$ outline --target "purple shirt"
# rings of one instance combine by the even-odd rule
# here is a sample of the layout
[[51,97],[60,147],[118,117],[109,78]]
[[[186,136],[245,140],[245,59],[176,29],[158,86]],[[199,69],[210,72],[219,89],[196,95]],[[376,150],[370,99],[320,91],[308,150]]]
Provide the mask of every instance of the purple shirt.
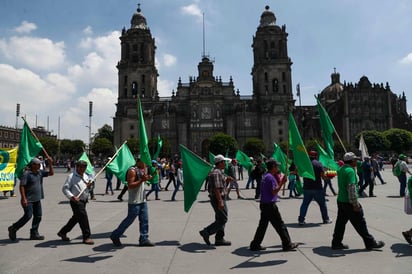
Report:
[[265,173],[261,182],[261,196],[260,203],[273,203],[277,201],[278,194],[273,194],[273,190],[278,186],[278,183],[276,179],[271,173],[267,172],[266,175]]

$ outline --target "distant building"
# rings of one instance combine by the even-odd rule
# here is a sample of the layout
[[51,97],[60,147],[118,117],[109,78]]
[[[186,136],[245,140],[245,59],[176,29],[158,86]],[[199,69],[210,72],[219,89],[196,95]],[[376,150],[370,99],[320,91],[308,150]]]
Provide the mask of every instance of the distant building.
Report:
[[[22,130],[21,128],[16,128],[10,127],[0,126],[0,148],[11,148],[15,147],[19,145],[21,136]],[[37,128],[32,128],[32,130],[38,138],[45,137],[45,136],[53,138],[57,140],[57,138],[55,135],[51,135],[51,132],[47,131],[44,127],[35,127]]]
[[[171,91],[171,97],[159,97],[157,86],[158,71],[155,65],[155,40],[152,36],[146,20],[139,6],[137,12],[133,14],[130,29],[123,28],[121,36],[121,58],[117,65],[118,73],[118,99],[114,121],[114,142],[117,147],[130,138],[138,138],[137,95],[141,99],[148,138],[155,138],[159,135],[169,140],[173,154],[179,150],[180,143],[202,156],[207,156],[208,150],[209,138],[220,131],[233,136],[241,148],[249,137],[261,138],[267,145],[268,153],[272,152],[272,142],[288,141],[288,113],[293,111],[302,135],[305,140],[316,137],[320,139],[320,128],[316,106],[295,107],[292,88],[292,61],[288,55],[286,26],[277,26],[275,14],[266,6],[260,17],[260,21],[252,42],[252,48],[254,63],[251,71],[253,86],[250,96],[240,96],[239,90],[235,90],[235,85],[232,77],[226,82],[213,74],[214,62],[204,53],[198,65],[198,75],[189,77],[188,82],[183,82],[180,77],[175,91]],[[397,96],[390,90],[389,85],[372,85],[366,77],[362,77],[358,84],[340,84],[339,74],[335,72],[332,76],[332,84],[324,89],[319,96],[319,100],[323,103],[342,138],[350,143],[359,131],[371,129],[384,130],[394,127],[411,129],[411,118],[406,111],[406,95]]]

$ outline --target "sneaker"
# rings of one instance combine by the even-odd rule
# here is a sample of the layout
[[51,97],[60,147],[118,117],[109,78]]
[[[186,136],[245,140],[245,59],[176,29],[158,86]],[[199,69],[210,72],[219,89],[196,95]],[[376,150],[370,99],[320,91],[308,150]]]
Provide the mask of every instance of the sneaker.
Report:
[[119,238],[113,237],[115,236],[110,236],[110,238],[112,241],[114,245],[118,247],[122,245]]
[[331,248],[334,250],[338,250],[349,249],[349,246],[341,243],[339,244],[332,244]]
[[147,240],[145,241],[140,243],[139,246],[144,247],[152,247],[156,245],[149,240]]
[[205,243],[209,246],[211,245],[209,238],[209,235],[205,229],[200,231],[199,232],[199,233],[202,237]]
[[9,238],[11,241],[15,241],[16,239],[16,234],[17,230],[12,226],[10,226],[9,228],[8,226]]
[[216,240],[215,242],[215,246],[230,246],[231,244],[231,242],[229,241],[223,240],[225,239],[219,239],[221,240]]
[[30,236],[30,240],[44,240],[45,238],[44,236],[40,235],[36,234],[38,235],[34,234],[31,234]]
[[329,220],[325,220],[324,219],[323,224],[331,224],[332,223],[332,219],[327,219]]
[[120,201],[124,201],[123,200],[121,196],[119,196],[116,198]]
[[375,243],[371,246],[366,247],[366,249],[371,250],[375,249],[379,249],[383,247],[386,244],[382,241],[376,241],[378,242],[373,242]]
[[92,239],[88,238],[86,239],[85,240],[84,238],[83,243],[89,245],[94,245],[94,241]]
[[404,231],[406,232],[402,232],[402,234],[407,242],[412,245],[412,236],[407,232],[409,231]]
[[287,246],[284,246],[283,249],[283,251],[295,251],[299,244],[297,243],[291,243]]
[[306,224],[305,221],[299,221],[298,224],[300,226],[304,226]]
[[249,250],[250,249],[252,251],[261,251],[266,250],[266,247],[264,247],[260,245],[258,246],[250,246]]
[[62,241],[70,241],[70,238],[68,237],[67,236],[65,233],[59,232],[57,234],[60,238],[61,236]]

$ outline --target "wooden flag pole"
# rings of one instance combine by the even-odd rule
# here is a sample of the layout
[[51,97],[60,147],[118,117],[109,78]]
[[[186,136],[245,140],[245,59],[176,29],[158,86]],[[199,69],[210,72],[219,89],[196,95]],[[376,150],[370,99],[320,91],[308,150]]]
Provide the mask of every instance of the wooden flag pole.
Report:
[[339,141],[345,152],[346,154],[347,151],[339,135],[336,130],[335,128],[335,133]]
[[[100,169],[98,173],[93,177],[93,181],[95,181],[96,178],[104,171],[107,166],[108,165],[112,162],[119,152],[122,147],[127,143],[127,140],[126,140],[115,153],[111,158],[111,160],[106,163],[104,167]],[[78,195],[75,197],[79,198],[87,188],[87,187],[83,189],[82,189]]]
[[[288,136],[287,145],[286,156],[286,160],[285,167],[284,176],[287,176],[288,163],[289,159],[289,149],[290,143],[289,128],[288,131]],[[286,184],[283,185],[282,196],[286,195],[285,194],[285,192]]]
[[[36,135],[28,125],[27,122],[24,117],[20,117],[22,118],[29,129],[31,133],[40,144],[40,141]],[[51,158],[43,146],[42,144],[42,149],[45,154],[46,158]]]

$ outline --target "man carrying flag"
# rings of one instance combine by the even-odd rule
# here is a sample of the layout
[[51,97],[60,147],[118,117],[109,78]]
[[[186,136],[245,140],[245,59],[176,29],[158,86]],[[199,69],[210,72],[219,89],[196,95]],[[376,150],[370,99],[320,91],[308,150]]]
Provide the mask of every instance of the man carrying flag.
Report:
[[30,240],[44,240],[44,236],[40,235],[38,231],[42,216],[42,212],[41,199],[44,199],[43,182],[44,177],[52,176],[54,174],[52,158],[48,157],[48,164],[49,171],[44,170],[40,170],[41,159],[35,158],[32,159],[29,165],[29,169],[24,172],[21,179],[20,184],[21,204],[24,211],[24,215],[19,220],[8,227],[9,236],[10,240],[15,241],[16,239],[16,232],[28,222],[33,216],[32,226],[30,233]]
[[223,172],[225,168],[227,158],[220,154],[215,156],[214,163],[215,161],[215,167],[212,171],[209,176],[209,188],[208,186],[210,201],[215,213],[215,221],[211,224],[199,232],[206,244],[210,246],[209,236],[215,234],[215,246],[226,246],[231,245],[231,242],[224,239],[225,233],[224,231],[225,225],[228,219],[228,212],[226,202],[225,200],[226,196],[226,183],[232,181],[233,177],[225,176]]

